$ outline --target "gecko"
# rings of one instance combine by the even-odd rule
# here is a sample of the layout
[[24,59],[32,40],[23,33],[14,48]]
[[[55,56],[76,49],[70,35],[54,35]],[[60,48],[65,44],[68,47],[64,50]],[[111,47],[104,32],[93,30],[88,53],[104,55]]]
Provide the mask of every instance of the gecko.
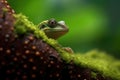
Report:
[[[53,17],[52,19],[46,20],[40,23],[38,26],[39,29],[44,31],[48,38],[51,38],[56,40],[57,39],[69,32],[69,28],[68,27],[65,23],[65,21],[56,21]],[[71,53],[73,53],[73,50],[69,47],[64,47],[63,49],[68,52]]]

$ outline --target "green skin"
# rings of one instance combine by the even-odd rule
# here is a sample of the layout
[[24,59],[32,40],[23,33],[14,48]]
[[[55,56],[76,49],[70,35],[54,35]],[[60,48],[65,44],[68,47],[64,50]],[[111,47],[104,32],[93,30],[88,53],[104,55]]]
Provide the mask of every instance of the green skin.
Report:
[[[53,39],[57,39],[62,36],[66,34],[69,30],[67,26],[65,25],[64,21],[60,21],[58,22],[54,19],[49,19],[51,20],[47,20],[42,22],[37,26],[42,30],[43,30],[48,37]],[[72,49],[68,47],[64,47],[63,49],[68,52],[71,53],[73,53],[73,50]]]
[[44,21],[39,24],[39,28],[44,31],[46,35],[50,38],[57,39],[62,36],[66,34],[69,30],[67,26],[65,25],[64,21],[59,21],[58,23],[55,19],[52,19]]

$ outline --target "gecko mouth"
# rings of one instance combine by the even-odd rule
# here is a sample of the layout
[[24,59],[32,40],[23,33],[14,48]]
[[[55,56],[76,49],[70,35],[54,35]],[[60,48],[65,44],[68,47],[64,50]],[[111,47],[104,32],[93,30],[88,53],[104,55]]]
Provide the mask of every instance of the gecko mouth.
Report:
[[45,33],[49,38],[57,39],[58,38],[63,35],[67,33],[68,31],[61,29],[57,28],[57,29],[46,30]]
[[60,27],[58,27],[53,29],[47,30],[45,31],[46,35],[50,38],[56,39],[65,34],[68,32],[68,29],[64,29]]
[[58,27],[53,28],[49,28],[44,31],[47,32],[56,33],[63,32],[68,32],[68,27],[67,27],[63,25],[62,26],[60,25],[56,26]]

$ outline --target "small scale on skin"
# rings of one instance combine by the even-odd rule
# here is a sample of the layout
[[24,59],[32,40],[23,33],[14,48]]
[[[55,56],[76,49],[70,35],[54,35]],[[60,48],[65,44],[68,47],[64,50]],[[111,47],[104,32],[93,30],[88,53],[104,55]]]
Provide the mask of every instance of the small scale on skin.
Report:
[[[43,30],[48,37],[53,39],[57,39],[66,34],[69,30],[69,29],[65,23],[64,21],[59,21],[58,23],[53,17],[52,19],[41,22],[38,26],[41,30]],[[64,47],[63,49],[68,52],[71,53],[73,53],[73,50],[72,49],[68,47]]]

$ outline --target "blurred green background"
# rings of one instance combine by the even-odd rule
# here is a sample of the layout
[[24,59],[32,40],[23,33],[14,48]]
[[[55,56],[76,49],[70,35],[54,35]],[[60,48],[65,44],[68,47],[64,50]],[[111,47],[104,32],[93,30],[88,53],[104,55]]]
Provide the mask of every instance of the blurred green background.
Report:
[[52,18],[54,18],[59,21],[60,20],[64,20],[69,27],[70,29],[69,33],[62,37],[58,40],[61,45],[71,47],[74,51],[75,52],[79,52],[83,53],[89,51],[93,49],[96,49],[107,52],[108,53],[115,56],[115,57],[120,58],[120,4],[119,6],[120,2],[119,0],[8,0],[8,1],[11,6],[16,12],[17,13],[22,13],[28,17],[29,17],[29,20],[33,22],[35,24],[37,24],[42,21],[45,20]]

